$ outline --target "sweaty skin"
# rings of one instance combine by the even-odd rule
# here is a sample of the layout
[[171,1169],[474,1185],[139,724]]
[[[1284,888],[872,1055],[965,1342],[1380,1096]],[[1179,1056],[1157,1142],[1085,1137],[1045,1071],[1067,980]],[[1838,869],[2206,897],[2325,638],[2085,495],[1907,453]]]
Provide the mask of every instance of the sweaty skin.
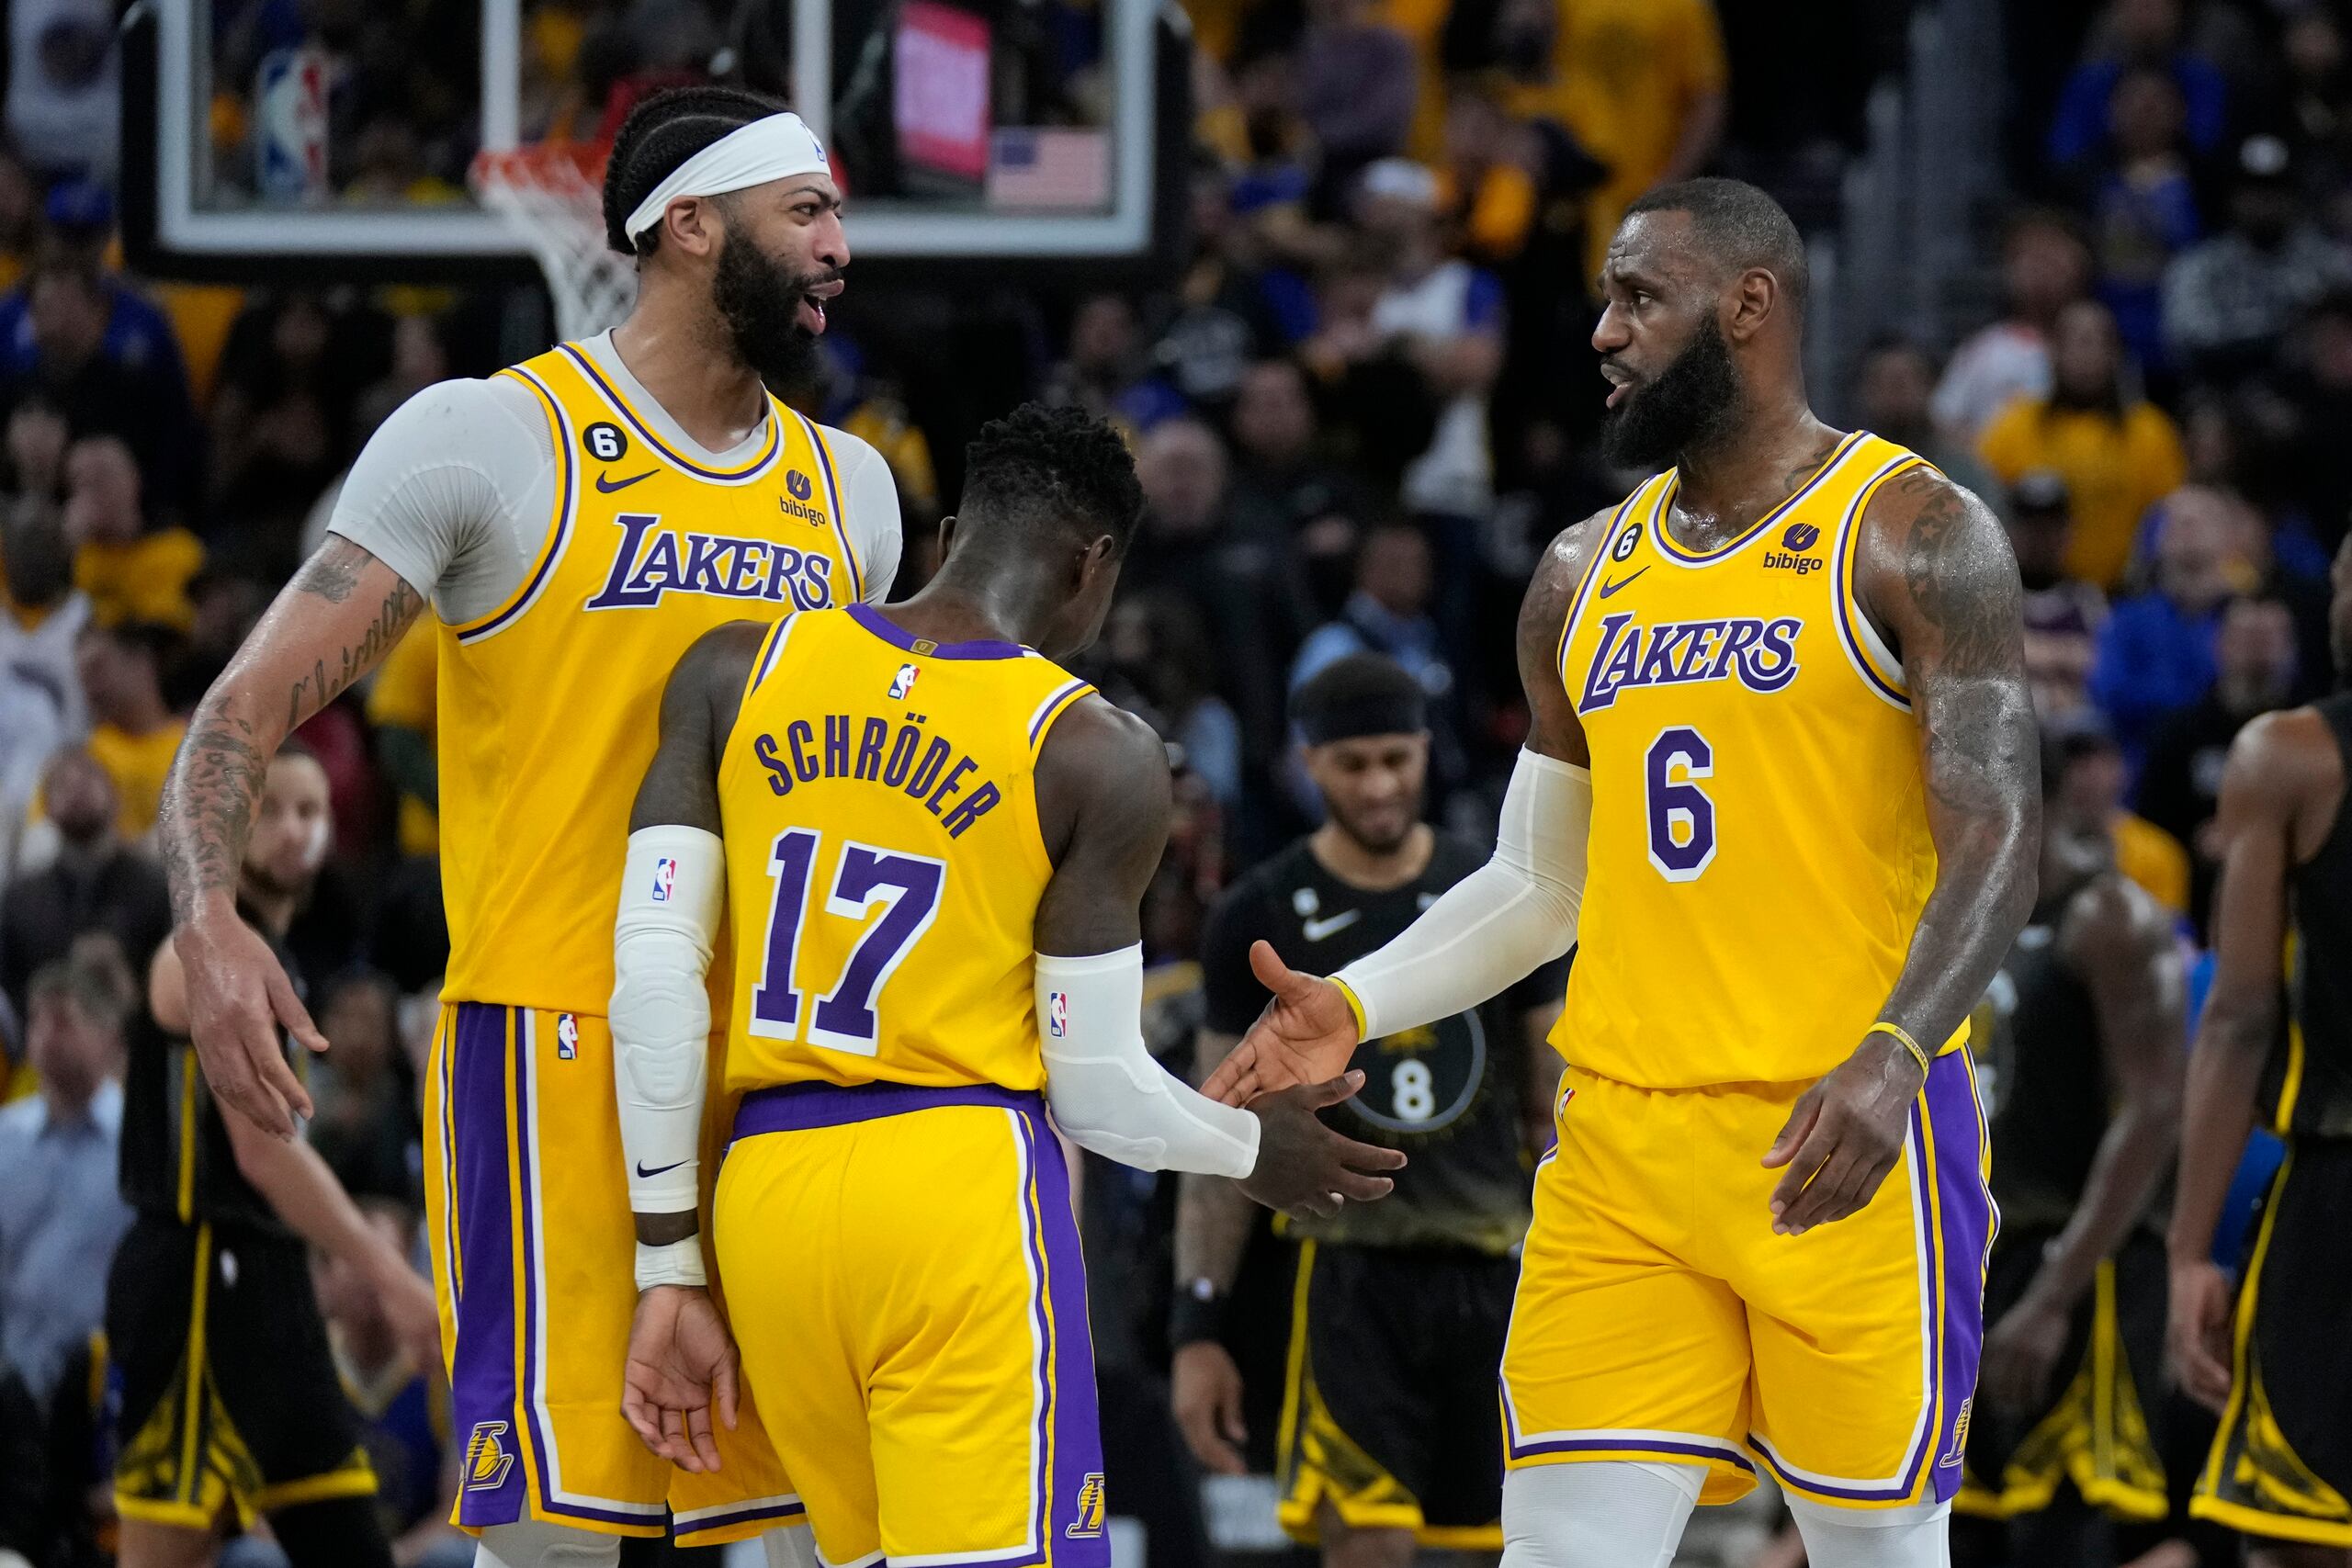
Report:
[[[1856,594],[1863,611],[1902,663],[1913,703],[1938,878],[1879,1017],[1932,1049],[1956,1031],[1989,982],[2033,906],[2040,828],[2039,744],[2023,668],[2019,576],[1999,522],[1981,501],[1923,464],[1880,486],[1862,514],[1857,545]],[[1601,280],[1608,304],[1594,334],[1615,403],[1641,395],[1712,318],[1741,370],[1741,393],[1720,428],[1702,424],[1701,442],[1678,455],[1681,482],[1666,525],[1684,548],[1705,552],[1737,537],[1815,472],[1840,438],[1804,400],[1797,321],[1770,268],[1727,269],[1702,253],[1687,212],[1638,213],[1620,230]],[[1874,1032],[1801,1098],[1762,1162],[1787,1170],[1770,1200],[1775,1230],[1792,1235],[1858,1212],[1893,1169],[1923,1076],[1920,1065],[1895,1039]],[[1353,1015],[1336,986],[1287,968],[1261,943],[1251,963],[1274,1000],[1204,1089],[1229,1103],[1329,1074],[1359,1043]],[[1520,671],[1531,716],[1528,749],[1576,766],[1589,763],[1588,741],[1555,661],[1568,606],[1609,522],[1604,512],[1566,529],[1544,554],[1523,602],[1517,637]]]

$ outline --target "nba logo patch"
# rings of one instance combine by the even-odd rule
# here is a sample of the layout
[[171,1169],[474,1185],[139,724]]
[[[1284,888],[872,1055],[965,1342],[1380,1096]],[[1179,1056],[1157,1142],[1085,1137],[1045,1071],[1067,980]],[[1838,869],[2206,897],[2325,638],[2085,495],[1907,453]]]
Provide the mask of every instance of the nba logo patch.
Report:
[[464,1465],[467,1491],[495,1491],[503,1484],[514,1463],[514,1456],[504,1449],[502,1439],[509,1426],[503,1421],[486,1421],[476,1424],[469,1439]]
[[654,869],[650,897],[653,902],[666,903],[672,900],[676,877],[677,863],[674,857],[658,857]]
[[559,1014],[557,1024],[557,1055],[560,1060],[574,1060],[577,1055],[578,1029],[575,1015],[569,1013]]
[[900,666],[888,691],[888,696],[892,700],[902,700],[909,694],[919,675],[919,669],[910,662]]
[[1060,1039],[1066,1036],[1068,1021],[1068,1001],[1066,993],[1049,990],[1046,1026],[1050,1038]]
[[1073,1506],[1073,1519],[1063,1533],[1068,1539],[1090,1539],[1101,1536],[1104,1526],[1106,1506],[1104,1477],[1102,1472],[1088,1472],[1083,1478]]

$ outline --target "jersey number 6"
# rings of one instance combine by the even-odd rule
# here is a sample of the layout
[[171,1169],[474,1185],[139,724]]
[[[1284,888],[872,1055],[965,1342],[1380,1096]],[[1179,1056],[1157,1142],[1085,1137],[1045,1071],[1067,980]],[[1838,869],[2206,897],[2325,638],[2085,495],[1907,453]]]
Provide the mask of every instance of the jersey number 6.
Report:
[[[882,849],[852,840],[843,844],[825,913],[862,923],[880,908],[882,912],[856,941],[834,985],[818,997],[804,1038],[811,1045],[867,1056],[877,1054],[879,1034],[874,998],[936,916],[945,876],[944,862]],[[808,829],[792,829],[776,839],[769,865],[776,886],[768,929],[763,975],[752,991],[749,1028],[753,1036],[798,1039],[803,996],[792,983],[821,835]]]
[[[1649,862],[1670,882],[1690,882],[1700,876],[1711,863],[1717,848],[1713,800],[1691,781],[1713,776],[1713,749],[1698,731],[1686,726],[1665,728],[1653,742],[1645,757],[1645,794]],[[1683,778],[1674,778],[1679,767]]]

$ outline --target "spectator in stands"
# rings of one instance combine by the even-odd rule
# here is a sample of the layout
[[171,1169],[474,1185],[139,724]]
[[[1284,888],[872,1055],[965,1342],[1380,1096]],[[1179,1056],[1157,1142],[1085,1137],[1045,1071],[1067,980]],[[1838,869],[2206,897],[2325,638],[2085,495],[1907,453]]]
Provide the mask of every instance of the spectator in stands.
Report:
[[1347,468],[1323,459],[1317,417],[1306,373],[1293,359],[1267,359],[1253,364],[1245,374],[1230,421],[1236,460],[1232,490],[1238,525],[1245,532],[1288,537],[1318,520],[1334,514],[1356,519],[1368,514],[1369,500],[1361,482]]
[[2051,389],[2051,339],[2058,315],[2066,305],[2088,296],[2093,258],[2076,220],[2053,209],[2031,209],[2011,220],[2003,244],[2004,315],[1965,339],[1948,360],[1931,403],[1932,414],[1948,441],[1973,446],[1989,422],[2015,400],[2047,397]]
[[1107,290],[1081,297],[1071,315],[1067,356],[1047,371],[1041,396],[1051,406],[1078,406],[1099,419],[1116,421],[1134,432],[1147,429],[1159,419],[1183,411],[1181,394],[1140,374],[1141,340],[1133,305],[1125,294]]
[[2072,527],[2070,501],[2064,478],[2049,468],[2024,473],[2007,491],[2004,520],[2024,587],[2023,615],[2026,668],[2038,715],[2046,723],[2074,714],[2088,705],[2088,680],[2095,660],[2098,635],[2109,614],[2106,597],[2097,586],[2067,575],[2064,566]]
[[2211,487],[2188,486],[2165,498],[2157,534],[2153,590],[2120,602],[2100,634],[2090,692],[2129,756],[2139,757],[2165,717],[2195,703],[2215,680],[2214,642],[2225,606],[2233,596],[2253,590],[2260,576],[2254,558],[2260,525],[2239,498]]
[[6,508],[9,514],[24,510],[54,510],[61,502],[65,480],[65,455],[71,440],[71,429],[61,408],[35,389],[21,397],[8,413],[6,429]]
[[88,752],[74,747],[52,757],[42,777],[43,807],[59,840],[53,860],[42,869],[16,877],[0,895],[0,991],[21,1015],[26,1010],[29,980],[34,971],[67,956],[76,940],[96,931],[110,937],[136,972],[143,968],[171,928],[168,891],[161,869],[151,858],[127,845],[117,829],[117,795],[111,778]]
[[2171,359],[2178,368],[2201,379],[2227,379],[2259,370],[2269,361],[2286,330],[2329,289],[2352,283],[2352,254],[2301,219],[2287,143],[2276,135],[2250,136],[2239,146],[2230,197],[2230,228],[2175,258],[2165,276],[2163,329]]
[[1244,772],[1241,729],[1232,707],[1216,695],[1218,660],[1201,619],[1186,603],[1162,591],[1124,598],[1113,610],[1104,631],[1104,648],[1122,684],[1119,704],[1142,714],[1167,742],[1179,749],[1179,763],[1201,778],[1221,807],[1229,812],[1240,806]]
[[63,714],[67,733],[78,736],[87,728],[87,713],[75,668],[74,643],[93,615],[88,598],[73,585],[73,552],[65,537],[62,518],[54,512],[38,509],[0,518],[0,668],[38,683],[53,695]]
[[193,534],[176,525],[150,529],[142,500],[141,474],[131,447],[118,435],[86,435],[71,447],[65,461],[67,493],[63,513],[66,536],[74,547],[74,574],[76,587],[89,597],[96,619],[106,626],[139,620],[186,633],[194,624],[194,609],[187,588],[204,564],[205,548]]
[[1315,296],[1313,332],[1298,345],[1297,357],[1311,374],[1336,453],[1385,493],[1396,493],[1407,471],[1430,446],[1443,407],[1419,367],[1405,355],[1401,340],[1377,326],[1374,314],[1390,283],[1385,265],[1351,245],[1319,271]]
[[2095,154],[2111,125],[2113,101],[2133,71],[2154,72],[2171,84],[2179,96],[2188,144],[2201,152],[2219,147],[2228,123],[2227,86],[2222,73],[2211,62],[2184,46],[2180,0],[2113,0],[2095,29],[2095,52],[2074,71],[2064,85],[2050,130],[2047,153],[2053,168],[2065,171]]
[[119,114],[119,52],[116,47],[117,13],[107,0],[17,0],[7,8],[10,57],[6,105],[6,129],[32,164],[49,175],[85,175],[109,179],[117,158]]
[[0,289],[14,289],[31,263],[40,227],[42,199],[40,188],[13,141],[0,132]]
[[2316,302],[2290,345],[2289,363],[2279,384],[2296,410],[2300,426],[2295,477],[2318,540],[2331,555],[2352,523],[2352,464],[2345,460],[2344,432],[2352,429],[2352,289],[2336,289]]
[[1379,18],[1379,0],[1306,0],[1307,25],[1299,41],[1295,65],[1299,107],[1321,155],[1321,177],[1335,189],[1343,189],[1366,164],[1403,152],[1419,96],[1419,64],[1411,40]]
[[289,574],[298,558],[302,519],[338,469],[363,375],[360,339],[381,321],[339,319],[314,293],[297,291],[250,305],[232,329],[212,412],[211,497],[213,546],[232,560],[277,580]]
[[1373,332],[1416,369],[1441,409],[1432,440],[1405,471],[1402,491],[1406,505],[1426,514],[1464,519],[1483,517],[1492,500],[1493,462],[1488,442],[1487,399],[1501,365],[1505,321],[1501,286],[1496,276],[1448,254],[1437,220],[1435,175],[1422,164],[1388,159],[1367,169],[1357,191],[1356,212],[1366,250],[1386,261],[1387,277],[1370,314]]
[[[1326,668],[1351,653],[1379,653],[1404,668],[1428,694],[1433,799],[1463,781],[1467,768],[1461,721],[1461,694],[1432,609],[1437,596],[1436,564],[1428,538],[1419,526],[1391,520],[1370,530],[1357,556],[1355,587],[1337,618],[1317,628],[1303,643],[1289,672],[1289,689],[1294,693]],[[1311,819],[1319,816],[1301,775],[1292,781]]]
[[2183,138],[2179,93],[2169,77],[2160,71],[2136,67],[2122,77],[2112,97],[2110,134],[2106,156],[2081,173],[2098,266],[2098,295],[2114,311],[2123,344],[2144,368],[2162,367],[2164,349],[2161,329],[2162,278],[2170,261],[2202,237],[2205,226]]
[[2288,706],[2295,696],[2297,678],[2297,627],[2290,606],[2276,598],[2246,597],[2233,600],[2223,613],[2215,641],[2213,682],[2196,705],[2170,716],[2157,728],[2138,784],[2134,804],[2139,813],[2187,846],[2191,855],[2190,913],[2202,940],[2219,864],[2218,849],[2211,831],[2228,747],[2243,725],[2259,715]]
[[132,998],[130,976],[119,953],[88,950],[39,970],[29,983],[29,1055],[40,1077],[40,1093],[0,1111],[0,1358],[21,1373],[35,1400],[46,1408],[67,1358],[103,1320],[105,1284],[114,1247],[131,1218],[117,1190],[118,1143],[121,1122],[124,1027]]
[[2188,860],[2185,849],[2166,832],[2131,811],[2125,803],[2131,776],[2130,763],[2119,741],[2095,713],[2085,713],[2054,730],[2065,758],[2064,783],[2068,812],[2077,818],[2102,818],[2107,821],[2114,847],[2116,868],[2177,916],[2187,912],[2190,883]]
[[311,1084],[316,1113],[308,1132],[311,1142],[348,1191],[413,1203],[421,1196],[415,1190],[417,1166],[411,1159],[416,1140],[413,1089],[407,1078],[397,1013],[400,993],[388,976],[365,969],[345,972],[322,987],[315,1015],[331,1045]]
[[118,826],[124,839],[137,840],[150,833],[157,814],[164,782],[187,725],[164,704],[160,670],[172,635],[160,628],[129,621],[112,627],[94,624],[84,631],[76,645],[77,669],[93,720],[88,742],[90,753],[113,779],[119,800]]
[[1860,425],[1926,457],[1954,481],[1982,496],[1997,498],[2000,486],[1970,446],[1945,439],[1931,417],[1931,400],[1936,382],[1936,366],[1925,348],[1914,340],[1897,333],[1879,337],[1865,348],[1857,374],[1855,405]]
[[1609,171],[1589,200],[1585,221],[1589,247],[1579,276],[1597,274],[1608,242],[1630,203],[1645,190],[1702,172],[1723,140],[1728,107],[1728,71],[1719,19],[1710,0],[1515,0],[1499,7],[1498,53],[1515,84],[1505,98],[1515,116],[1556,120]]
[[6,367],[6,396],[9,407],[28,394],[40,394],[62,409],[74,436],[107,432],[123,436],[138,456],[151,503],[160,512],[176,512],[191,502],[198,439],[185,371],[166,318],[126,285],[102,275],[97,257],[54,244],[21,289],[0,303],[0,356]]
[[2309,4],[2288,17],[2280,39],[2286,75],[2275,108],[2276,128],[2292,148],[2304,188],[2323,197],[2334,194],[2352,173],[2352,75],[2346,75],[2345,38],[2338,19],[2322,6]]
[[2077,301],[2060,311],[2052,341],[2052,389],[2046,399],[2019,400],[1993,421],[1980,439],[1979,453],[1997,478],[2012,485],[2030,469],[2050,468],[2064,478],[2072,504],[2073,528],[2066,563],[2068,574],[2109,588],[2123,575],[2140,517],[2146,508],[2178,486],[2186,474],[2186,460],[2177,426],[2161,410],[2127,387],[2122,352],[2111,312],[2094,301]]
[[1225,446],[1206,424],[1190,416],[1161,422],[1142,438],[1136,466],[1148,504],[1122,580],[1136,590],[1161,587],[1191,604],[1220,654],[1220,691],[1240,717],[1251,763],[1261,763],[1280,749],[1283,728],[1282,671],[1296,641],[1301,617],[1291,598],[1286,549],[1277,541],[1244,536],[1234,528],[1227,501],[1228,466]]

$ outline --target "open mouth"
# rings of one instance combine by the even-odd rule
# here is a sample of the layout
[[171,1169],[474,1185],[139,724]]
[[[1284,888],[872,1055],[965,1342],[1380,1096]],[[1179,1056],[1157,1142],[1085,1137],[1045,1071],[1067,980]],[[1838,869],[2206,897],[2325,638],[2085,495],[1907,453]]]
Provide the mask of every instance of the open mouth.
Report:
[[835,279],[805,291],[797,302],[796,318],[798,324],[812,335],[822,335],[827,325],[826,301],[838,296],[843,288],[842,281]]
[[1604,362],[1600,367],[1601,376],[1611,385],[1603,407],[1613,410],[1631,393],[1634,386],[1634,379],[1631,374],[1611,363]]

